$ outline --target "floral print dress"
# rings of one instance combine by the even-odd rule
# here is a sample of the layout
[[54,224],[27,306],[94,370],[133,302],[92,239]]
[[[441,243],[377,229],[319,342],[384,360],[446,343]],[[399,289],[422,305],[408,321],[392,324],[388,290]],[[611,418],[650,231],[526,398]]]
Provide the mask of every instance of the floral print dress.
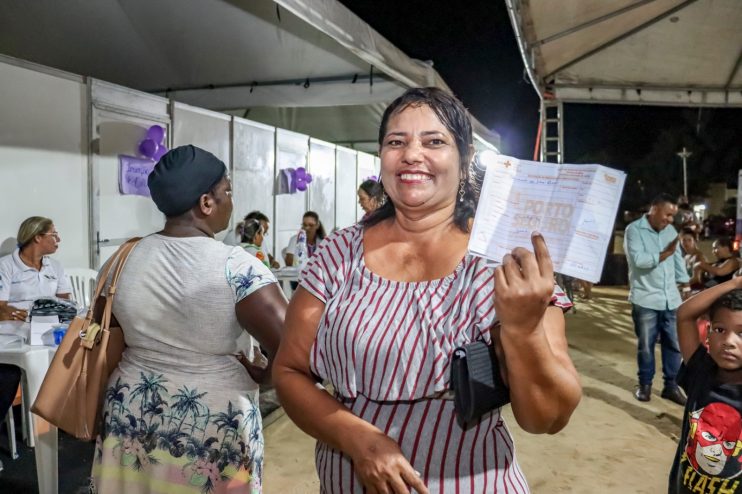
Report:
[[260,493],[263,462],[263,440],[257,386],[234,356],[242,330],[236,320],[235,304],[255,291],[276,281],[271,272],[258,260],[243,250],[205,237],[176,238],[153,235],[142,240],[130,256],[119,281],[113,311],[123,330],[127,346],[119,366],[111,375],[102,410],[102,426],[95,453],[90,490],[100,493]]

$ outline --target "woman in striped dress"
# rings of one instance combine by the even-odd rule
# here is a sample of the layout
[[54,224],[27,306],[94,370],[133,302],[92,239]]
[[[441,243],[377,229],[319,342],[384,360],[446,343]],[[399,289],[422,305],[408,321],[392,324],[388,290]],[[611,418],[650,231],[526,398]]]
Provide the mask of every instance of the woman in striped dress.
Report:
[[[526,493],[529,488],[516,460],[512,440],[498,409],[463,429],[457,422],[449,390],[450,361],[454,348],[477,339],[494,344],[503,357],[503,375],[510,387],[513,412],[521,428],[534,433],[555,433],[565,426],[581,395],[578,376],[568,356],[562,309],[570,303],[554,285],[550,258],[542,237],[533,235],[534,254],[518,247],[497,267],[466,252],[476,199],[468,177],[473,138],[470,121],[461,103],[440,89],[410,89],[385,111],[379,133],[382,180],[387,197],[385,204],[361,223],[330,235],[307,265],[287,313],[285,334],[274,366],[276,388],[287,413],[304,430],[318,439],[316,459],[322,492],[333,493],[427,493]],[[335,398],[315,386],[317,380],[330,381]]]

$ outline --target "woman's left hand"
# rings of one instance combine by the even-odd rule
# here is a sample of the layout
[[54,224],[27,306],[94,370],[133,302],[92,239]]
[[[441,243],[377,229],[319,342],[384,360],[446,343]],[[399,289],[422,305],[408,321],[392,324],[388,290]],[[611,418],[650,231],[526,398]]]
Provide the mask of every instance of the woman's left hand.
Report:
[[534,249],[533,253],[524,248],[520,247],[513,249],[512,253],[504,256],[502,264],[495,269],[495,298],[494,303],[497,316],[503,328],[515,327],[521,330],[534,330],[538,326],[551,299],[554,288],[554,275],[552,262],[544,239],[540,234],[534,233],[531,238]]
[[[255,361],[250,361],[243,352],[241,352],[235,355],[237,359],[245,368],[252,379],[258,384],[262,384],[267,382],[269,375],[269,361],[261,352],[259,358],[258,356]],[[255,352],[260,352],[258,348]]]
[[28,315],[28,311],[14,307],[9,305],[5,305],[4,307],[0,307],[0,320],[25,321]]

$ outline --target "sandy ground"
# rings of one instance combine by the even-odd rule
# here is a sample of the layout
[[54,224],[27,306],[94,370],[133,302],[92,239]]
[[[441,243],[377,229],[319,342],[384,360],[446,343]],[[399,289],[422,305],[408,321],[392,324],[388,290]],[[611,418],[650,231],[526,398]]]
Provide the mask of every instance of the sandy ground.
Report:
[[[654,494],[666,492],[668,475],[675,449],[682,416],[682,408],[660,398],[661,372],[658,368],[652,400],[648,403],[640,403],[631,396],[636,382],[635,338],[625,289],[595,287],[596,301],[578,303],[577,312],[567,314],[567,329],[571,355],[582,378],[583,398],[570,423],[562,432],[553,436],[531,435],[519,429],[508,408],[504,414],[514,436],[519,460],[533,493],[591,493],[612,494],[641,493]],[[279,410],[267,418],[265,431],[266,459],[264,490],[267,494],[317,493],[319,489],[314,466],[314,440],[303,433]]]

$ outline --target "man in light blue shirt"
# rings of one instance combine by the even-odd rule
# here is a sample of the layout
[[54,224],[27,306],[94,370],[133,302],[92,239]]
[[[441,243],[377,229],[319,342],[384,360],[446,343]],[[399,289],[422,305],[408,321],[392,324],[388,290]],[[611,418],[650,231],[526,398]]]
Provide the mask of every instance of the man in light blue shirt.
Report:
[[678,234],[672,225],[677,208],[674,198],[667,194],[662,194],[652,201],[650,212],[628,225],[625,231],[624,248],[628,260],[630,289],[629,300],[632,305],[632,316],[638,341],[637,361],[639,385],[634,395],[639,401],[650,401],[651,388],[655,370],[654,348],[659,334],[664,384],[661,396],[681,405],[685,405],[685,399],[675,380],[681,362],[676,325],[676,310],[682,301],[678,285],[687,285],[689,278],[678,244]]

